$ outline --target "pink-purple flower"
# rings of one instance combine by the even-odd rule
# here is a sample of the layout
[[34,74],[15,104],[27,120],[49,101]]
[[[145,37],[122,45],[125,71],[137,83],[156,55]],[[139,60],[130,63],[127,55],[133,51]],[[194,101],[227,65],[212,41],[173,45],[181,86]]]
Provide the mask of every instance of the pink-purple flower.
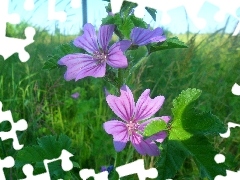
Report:
[[159,27],[153,30],[147,29],[136,27],[134,28],[133,28],[130,35],[132,42],[133,45],[143,46],[144,45],[155,42],[161,42],[166,40],[166,38],[163,34],[163,30],[160,28]]
[[128,40],[124,40],[114,43],[109,49],[108,46],[114,31],[114,25],[104,25],[100,27],[99,32],[97,36],[92,24],[89,23],[84,25],[84,34],[76,38],[73,43],[75,46],[86,50],[89,54],[78,53],[72,54],[67,55],[61,58],[58,62],[58,64],[67,66],[67,70],[64,77],[67,81],[74,79],[76,81],[83,78],[88,76],[97,77],[104,77],[106,70],[106,64],[114,68],[124,68],[128,66],[127,58],[125,57],[124,52],[132,43]]
[[75,99],[77,99],[78,98],[80,94],[77,92],[74,93],[70,96]]
[[143,155],[158,156],[160,153],[159,149],[155,142],[156,141],[161,143],[167,135],[166,131],[162,131],[144,140],[142,134],[147,124],[154,120],[158,120],[163,119],[167,124],[170,119],[170,116],[164,116],[151,118],[161,107],[164,101],[164,96],[158,96],[153,99],[149,98],[150,90],[146,89],[141,95],[138,100],[136,104],[135,104],[132,92],[127,85],[123,85],[120,90],[121,95],[119,97],[112,95],[107,92],[107,96],[106,99],[108,104],[112,110],[122,121],[116,119],[108,121],[103,124],[105,131],[113,136],[113,141],[116,152],[122,151],[125,147],[127,142],[130,141],[135,148],[139,153]]

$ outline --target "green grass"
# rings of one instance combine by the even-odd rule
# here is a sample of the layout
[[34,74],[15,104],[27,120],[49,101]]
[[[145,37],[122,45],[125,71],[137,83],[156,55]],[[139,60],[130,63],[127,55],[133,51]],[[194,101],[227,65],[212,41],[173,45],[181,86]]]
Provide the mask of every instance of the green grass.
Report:
[[[74,81],[66,82],[63,77],[66,68],[55,69],[50,71],[42,70],[43,64],[54,51],[57,46],[63,43],[67,43],[75,38],[75,36],[65,36],[60,34],[54,35],[49,35],[45,30],[38,30],[36,34],[34,44],[29,45],[26,49],[31,55],[30,60],[25,63],[21,63],[16,53],[5,61],[0,56],[0,100],[3,104],[3,110],[11,110],[14,120],[25,119],[28,123],[28,128],[25,132],[19,133],[19,140],[26,146],[36,144],[36,139],[45,135],[65,134],[71,138],[75,154],[74,159],[80,166],[80,168],[94,168],[97,173],[102,165],[110,165],[114,163],[115,154],[111,136],[106,134],[102,127],[103,122],[115,117],[115,116],[107,105],[103,90],[104,86],[111,90],[111,86],[100,78],[96,79],[91,77],[75,82]],[[190,34],[188,41],[186,34],[178,36],[189,45],[189,49],[183,49],[165,50],[160,52],[152,53],[145,63],[134,73],[133,73],[127,83],[135,93],[136,100],[145,88],[151,89],[151,98],[160,95],[164,95],[166,99],[162,109],[155,115],[171,115],[172,101],[183,90],[190,88],[197,88],[202,90],[203,92],[196,105],[197,108],[206,111],[210,111],[221,119],[224,123],[231,122],[240,123],[239,114],[240,101],[238,96],[234,96],[231,92],[232,85],[236,82],[240,84],[240,53],[239,49],[240,45],[240,37],[226,34],[215,33],[215,34],[194,35]],[[237,133],[238,129],[235,128],[231,137],[227,139],[216,138],[214,142],[216,147],[220,149],[222,153],[226,153],[229,166],[233,171],[240,167],[240,152],[238,143],[240,139]],[[192,167],[191,160],[188,160],[177,174],[177,180],[187,176],[194,177],[198,177],[196,168]],[[142,157],[135,154],[131,155],[132,149],[127,147],[123,152],[122,159],[127,159],[128,163]],[[11,145],[11,141],[4,141],[5,150],[5,154],[0,150],[1,159],[7,155],[13,155],[16,153]],[[20,34],[16,34],[14,30],[10,28],[8,32],[8,36],[19,37],[23,36]],[[145,158],[148,167],[156,162],[156,159]],[[71,94],[75,92],[80,92],[80,99],[75,99],[71,98]],[[9,124],[5,123],[1,128],[6,131],[4,128],[9,128]],[[20,32],[27,25],[23,24],[18,28]]]

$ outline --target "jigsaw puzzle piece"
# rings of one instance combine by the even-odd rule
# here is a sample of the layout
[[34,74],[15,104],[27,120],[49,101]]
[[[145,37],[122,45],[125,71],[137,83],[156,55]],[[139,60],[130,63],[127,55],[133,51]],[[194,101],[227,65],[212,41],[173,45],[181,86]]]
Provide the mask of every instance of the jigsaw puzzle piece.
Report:
[[[237,178],[235,177],[240,177],[240,170],[236,172],[228,170],[226,170],[226,176],[218,175],[216,176],[214,180],[232,180]],[[214,160],[218,163],[224,163],[225,161],[225,156],[221,154],[217,154],[214,159],[216,159]]]
[[238,179],[240,176],[240,171],[235,172],[233,171],[226,170],[226,176],[222,176],[220,175],[216,176],[214,180],[235,180],[237,176]]
[[150,179],[157,178],[158,174],[158,170],[157,172],[156,168],[151,168],[147,170],[144,167],[144,161],[143,159],[139,159],[139,160],[133,162],[116,168],[117,173],[118,171],[119,177],[119,178],[122,177],[134,174],[137,174],[139,179],[140,180],[146,180],[146,178],[152,178]]
[[4,121],[9,121],[12,127],[10,131],[6,132],[0,132],[0,137],[3,141],[9,139],[13,139],[13,148],[16,150],[20,150],[23,146],[24,145],[20,145],[18,140],[16,131],[23,131],[27,129],[28,125],[26,121],[27,120],[22,119],[16,122],[13,121],[11,111],[7,111],[3,112],[2,109],[2,104],[0,101],[0,123]]
[[0,161],[0,179],[2,180],[6,180],[4,173],[3,168],[9,168],[13,167],[15,163],[14,159],[10,156],[6,157],[6,158],[2,160],[1,158]]
[[29,27],[25,29],[25,33],[26,39],[21,39],[9,37],[6,37],[6,26],[7,22],[11,23],[12,24],[16,24],[20,22],[20,18],[18,14],[8,14],[8,10],[9,0],[4,0],[6,1],[0,1],[0,55],[2,55],[4,59],[5,60],[13,54],[17,52],[19,56],[19,58],[22,62],[26,62],[29,58],[30,57],[28,53],[26,52],[24,48],[28,45],[34,42],[33,37],[35,34],[35,29],[30,27]]
[[65,22],[67,17],[66,12],[62,11],[56,12],[55,9],[56,0],[48,0],[48,19],[51,20],[59,20],[61,22]]
[[60,160],[62,161],[61,164],[62,168],[64,171],[68,171],[72,169],[73,167],[73,165],[70,159],[73,155],[67,151],[63,149],[60,156],[58,158],[52,159],[50,160],[46,159],[43,161],[46,172],[41,174],[35,175],[33,175],[33,166],[30,164],[28,164],[24,165],[22,169],[24,174],[25,174],[26,178],[20,180],[50,180],[50,175],[48,167],[48,164],[52,162]]
[[95,180],[108,180],[108,172],[106,171],[96,174],[95,175],[95,171],[92,169],[82,169],[82,171],[81,169],[79,173],[80,177],[84,180],[87,180],[88,178],[93,177],[94,179]]
[[240,6],[240,1],[238,0],[218,1],[220,0],[206,0],[210,3],[218,7],[219,9],[219,11],[215,14],[214,19],[219,22],[225,21],[224,20],[226,16],[226,15],[230,15],[234,17],[239,20],[240,20],[240,19],[237,15],[237,10]]
[[77,8],[75,9],[80,8],[81,4],[81,0],[71,0],[71,4],[72,8]]
[[[162,17],[161,15],[162,23],[163,24],[169,24],[172,18],[168,15],[168,11],[183,6],[185,9],[189,18],[193,21],[195,25],[198,29],[202,29],[205,28],[206,24],[206,20],[198,17],[198,14],[203,5],[205,1],[206,0],[191,1],[193,0],[180,0],[182,1],[176,0],[170,0],[162,2],[159,2],[159,0],[150,0],[146,1],[136,0],[127,0],[130,2],[136,3],[139,5],[135,8],[134,12],[135,16],[140,17],[138,18],[143,18],[145,13],[145,8],[147,7],[151,8],[156,9],[162,12]],[[123,0],[111,0],[112,9],[112,13],[114,14],[119,12],[123,2]]]
[[30,11],[34,9],[34,0],[25,0],[24,4],[24,8],[25,10]]
[[25,49],[26,46],[34,42],[33,38],[35,34],[35,29],[31,27],[27,27],[25,30],[25,33],[26,39],[20,39],[9,37],[0,37],[0,54],[6,59],[16,52],[18,53],[19,58],[22,62],[26,62],[30,57],[29,53],[26,52]]
[[199,13],[202,7],[205,2],[205,0],[191,1],[193,0],[181,0],[184,2],[184,6],[188,17],[191,19],[195,26],[199,29],[204,29],[206,27],[206,23],[207,24],[205,19],[204,18],[200,18],[198,17],[198,13]]
[[51,180],[50,177],[50,175],[48,171],[44,173],[36,175],[33,175],[33,170],[34,170],[32,165],[31,164],[28,164],[24,165],[22,169],[24,174],[26,175],[26,178],[24,179],[20,179],[23,180]]
[[9,0],[3,0],[5,1],[0,1],[0,38],[6,36],[6,23],[8,22],[12,24],[18,24],[20,21],[20,16],[17,14],[16,13],[12,14],[8,14],[8,8]]
[[228,138],[230,135],[230,128],[240,127],[240,124],[229,122],[228,123],[228,129],[226,133],[221,134],[219,135],[223,138]]
[[[240,94],[240,87],[236,82],[232,87],[231,91],[232,91],[233,94],[239,96]],[[239,25],[239,31],[240,29],[240,23],[238,23]]]

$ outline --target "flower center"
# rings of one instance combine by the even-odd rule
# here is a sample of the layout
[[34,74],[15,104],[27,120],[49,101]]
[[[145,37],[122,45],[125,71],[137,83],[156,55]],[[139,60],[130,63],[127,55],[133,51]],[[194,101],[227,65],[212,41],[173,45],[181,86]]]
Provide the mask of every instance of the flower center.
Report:
[[93,53],[93,58],[97,60],[97,64],[101,64],[105,62],[107,59],[107,55],[102,52],[97,51]]
[[131,121],[128,121],[130,122],[125,125],[127,126],[129,135],[132,135],[132,132],[134,132],[138,131],[139,127],[139,124]]

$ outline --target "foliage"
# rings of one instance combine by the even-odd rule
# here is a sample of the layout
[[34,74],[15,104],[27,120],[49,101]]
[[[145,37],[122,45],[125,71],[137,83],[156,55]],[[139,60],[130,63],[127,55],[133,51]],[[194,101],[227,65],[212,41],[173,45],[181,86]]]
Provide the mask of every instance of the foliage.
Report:
[[[239,138],[236,134],[225,140],[220,140],[218,133],[226,131],[224,124],[231,120],[238,122],[239,100],[231,94],[229,90],[234,83],[239,82],[239,37],[232,37],[226,34],[214,33],[216,34],[182,35],[175,37],[167,37],[167,41],[160,43],[155,43],[145,47],[133,48],[126,52],[129,62],[129,68],[123,71],[127,82],[135,92],[136,97],[145,88],[151,89],[151,97],[161,94],[167,98],[160,113],[172,115],[172,120],[167,126],[155,121],[146,128],[145,135],[149,136],[161,130],[167,130],[169,134],[168,138],[160,145],[161,151],[160,157],[155,158],[156,163],[148,157],[144,157],[147,168],[152,165],[159,170],[159,179],[169,178],[180,179],[193,178],[205,177],[212,180],[216,174],[224,174],[227,164],[230,170],[236,170],[239,165],[239,150],[238,146]],[[76,36],[50,35],[44,31],[39,31],[36,35],[35,44],[25,48],[31,53],[31,59],[24,64],[19,62],[17,55],[13,55],[6,61],[0,60],[0,94],[5,110],[12,110],[14,119],[27,119],[29,126],[28,131],[18,134],[20,142],[25,144],[25,148],[17,153],[13,150],[9,141],[4,144],[5,153],[17,159],[17,169],[13,168],[11,173],[4,169],[6,176],[11,179],[10,174],[14,174],[13,179],[24,176],[19,167],[28,162],[34,165],[38,174],[44,171],[41,161],[45,158],[55,158],[59,156],[59,149],[65,148],[74,154],[75,169],[69,173],[63,174],[59,170],[59,164],[53,164],[52,176],[61,178],[74,177],[78,176],[79,168],[94,168],[97,173],[102,165],[112,165],[115,159],[112,139],[103,132],[102,123],[112,118],[114,114],[107,108],[102,87],[106,86],[111,91],[115,91],[112,84],[100,81],[99,79],[87,78],[78,82],[65,82],[63,78],[64,68],[58,68],[57,61],[63,56],[69,53],[84,52],[74,47],[71,42]],[[136,26],[146,28],[146,23],[140,19],[130,15],[122,19],[117,13],[114,17],[109,16],[103,20],[103,24],[113,23],[117,26],[115,33],[120,38],[129,38],[132,27]],[[121,164],[143,157],[135,153],[130,147],[122,152]],[[216,164],[213,158],[220,150],[226,157],[226,164]],[[71,93],[80,92],[80,99],[71,99]],[[112,69],[110,78],[117,75],[117,70]],[[56,145],[52,150],[49,141]],[[5,157],[4,151],[0,151],[1,157]],[[36,145],[35,139],[38,139],[38,145]],[[65,135],[58,136],[61,132]],[[187,45],[181,42],[185,41]]]

